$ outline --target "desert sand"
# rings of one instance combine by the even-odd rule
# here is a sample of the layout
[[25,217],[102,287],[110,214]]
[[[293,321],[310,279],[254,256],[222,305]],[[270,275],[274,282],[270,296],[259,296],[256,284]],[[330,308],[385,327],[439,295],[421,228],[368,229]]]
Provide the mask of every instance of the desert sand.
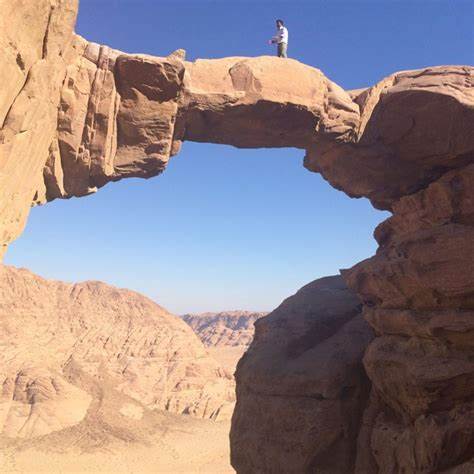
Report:
[[107,473],[128,474],[151,473],[233,473],[229,459],[229,437],[230,422],[217,422],[161,413],[154,415],[160,431],[139,441],[122,439],[111,442],[99,442],[92,448],[81,447],[81,438],[94,434],[86,430],[73,437],[68,432],[62,442],[58,443],[58,437],[48,436],[33,442],[20,443],[0,439],[0,444],[5,445],[0,451],[0,472],[5,473],[30,474],[43,473],[48,474],[79,473],[83,474]]

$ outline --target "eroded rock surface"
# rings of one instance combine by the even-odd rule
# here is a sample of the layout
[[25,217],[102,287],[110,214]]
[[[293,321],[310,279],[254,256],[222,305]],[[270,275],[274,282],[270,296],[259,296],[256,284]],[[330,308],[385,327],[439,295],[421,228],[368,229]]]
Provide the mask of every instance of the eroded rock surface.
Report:
[[[215,472],[225,474],[234,472],[230,465],[228,440],[229,420],[220,422],[189,416],[183,416],[160,410],[151,409],[135,398],[130,397],[115,388],[113,380],[91,376],[74,363],[69,363],[61,375],[43,371],[22,371],[16,383],[15,402],[11,404],[9,426],[18,428],[7,434],[0,432],[0,470],[1,474],[35,473],[62,474],[71,472],[128,474],[134,472],[154,474],[158,472],[168,473]],[[4,413],[0,407],[0,424]],[[73,393],[68,389],[74,387]]]
[[[67,369],[72,363],[83,372],[99,380],[108,380],[115,390],[137,400],[150,409],[160,409],[212,419],[228,417],[234,400],[234,390],[232,378],[208,354],[199,340],[185,323],[148,299],[132,291],[117,289],[99,282],[72,284],[45,280],[27,271],[0,265],[0,383],[4,385],[0,406],[1,420],[5,434],[43,434],[42,423],[55,430],[86,413],[89,394],[83,393],[65,381]],[[23,417],[28,421],[23,428],[18,427]]]
[[369,394],[370,386],[363,369],[362,356],[374,334],[362,317],[360,301],[346,286],[341,277],[327,277],[309,284],[287,299],[272,313],[256,321],[255,337],[249,349],[239,363],[236,374],[237,386],[237,403],[233,418],[231,437],[232,463],[239,473],[295,472],[348,473],[355,464],[357,439],[363,411]]
[[179,125],[181,137],[186,140],[229,144],[240,147],[291,147],[305,148],[323,135],[339,140],[350,140],[359,120],[359,108],[344,90],[324,76],[321,71],[294,60],[280,61],[276,57],[237,58],[210,60],[198,60],[193,63],[186,63],[186,71]]
[[0,258],[9,242],[16,238],[22,231],[37,190],[42,181],[43,169],[58,127],[57,110],[66,69],[70,61],[69,44],[72,37],[77,11],[77,0],[0,0],[0,76],[2,85],[0,89]]
[[474,174],[472,165],[450,171],[421,191],[402,198],[393,205],[394,215],[376,229],[375,235],[380,245],[376,255],[345,272],[344,276],[349,285],[364,301],[364,317],[375,329],[378,335],[365,354],[364,365],[373,385],[373,391],[378,401],[371,408],[370,435],[363,449],[369,451],[378,467],[370,472],[436,472],[461,465],[473,457],[474,425],[472,415],[474,368],[473,362],[474,350],[474,233]]
[[352,142],[336,143],[327,140],[309,148],[305,160],[305,166],[310,170],[319,172],[334,186],[353,197],[368,197],[377,208],[391,209],[394,203],[404,196],[420,190],[449,170],[463,167],[474,160],[474,68],[466,66],[446,66],[396,73],[357,95],[353,98],[360,107],[361,118],[356,128],[356,137]]
[[[394,212],[375,232],[380,247],[375,256],[344,272],[344,279],[363,304],[363,315],[377,332],[363,359],[372,386],[370,398],[359,426],[340,431],[352,418],[339,413],[361,411],[359,394],[340,395],[347,378],[363,377],[358,368],[335,380],[326,363],[340,368],[360,358],[363,344],[350,356],[342,346],[343,359],[332,360],[329,355],[339,353],[329,343],[347,333],[357,316],[324,340],[317,339],[323,328],[305,335],[305,323],[298,329],[285,322],[290,334],[281,334],[277,326],[268,325],[268,334],[257,339],[240,366],[238,394],[251,408],[237,413],[233,430],[233,463],[250,472],[275,457],[306,470],[346,469],[360,473],[464,472],[472,466],[474,439],[472,408],[474,277],[473,259],[474,68],[467,66],[443,66],[397,73],[364,90],[346,92],[312,67],[279,58],[231,58],[185,62],[182,50],[162,58],[127,54],[88,42],[72,33],[78,4],[73,0],[0,0],[0,74],[4,80],[0,95],[0,253],[22,232],[31,204],[88,194],[109,182],[128,177],[148,177],[160,174],[183,140],[207,141],[244,147],[291,146],[306,150],[305,167],[321,174],[334,186],[353,197],[368,197],[376,207]],[[60,374],[65,350],[84,358],[88,375],[99,372],[97,359],[108,353],[108,371],[121,382],[123,391],[136,391],[148,403],[155,403],[148,377],[134,379],[135,367],[121,364],[127,345],[127,330],[123,324],[109,346],[96,332],[78,327],[60,339],[53,327],[34,335],[7,316],[17,313],[8,308],[3,334],[8,352],[25,337],[53,367],[49,375],[38,378],[40,386]],[[277,415],[264,421],[274,428],[270,439],[266,423],[253,424],[278,406],[269,382],[278,379],[290,408],[282,403]],[[251,354],[258,349],[275,355],[267,374]],[[14,293],[14,286],[1,296],[21,312],[25,291]],[[239,429],[251,428],[258,445],[246,443]],[[6,391],[7,404],[25,399],[20,390],[18,397]],[[24,360],[23,349],[9,354],[9,361]],[[36,313],[29,308],[24,315],[34,327]],[[142,361],[155,356],[141,352],[141,346],[134,348]],[[24,370],[12,362],[10,379]],[[297,341],[290,352],[282,350],[294,335]],[[83,335],[75,344],[67,345],[74,333]],[[318,411],[328,396],[332,408]],[[307,391],[319,394],[315,399],[299,396]],[[267,338],[276,344],[273,352],[266,345]],[[358,432],[358,449],[354,455],[354,438]],[[60,392],[50,398],[60,404]],[[254,384],[258,392],[245,393]],[[83,315],[77,320],[91,324]]]
[[67,382],[63,376],[41,367],[34,368],[22,368],[16,373],[10,371],[12,375],[4,379],[0,401],[0,433],[11,438],[31,438],[48,434],[80,423],[85,417],[91,402],[92,398],[87,392]]

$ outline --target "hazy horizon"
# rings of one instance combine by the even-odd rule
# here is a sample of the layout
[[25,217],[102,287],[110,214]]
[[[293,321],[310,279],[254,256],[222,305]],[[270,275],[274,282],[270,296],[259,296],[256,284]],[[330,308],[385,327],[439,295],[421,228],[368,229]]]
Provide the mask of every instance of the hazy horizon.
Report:
[[[187,142],[160,177],[147,180],[129,179],[103,187],[97,194],[83,198],[57,201],[33,209],[24,234],[9,247],[4,263],[27,267],[41,276],[68,281],[98,280],[144,293],[175,314],[237,310],[270,311],[298,289],[318,277],[332,275],[374,254],[376,246],[372,231],[389,213],[374,210],[366,199],[352,199],[331,187],[321,176],[302,168],[303,149],[238,149],[228,146]],[[77,32],[88,39],[123,50],[164,56],[179,48],[187,49],[188,59],[242,55],[252,56],[275,53],[265,42],[272,35],[276,16],[284,18],[290,33],[289,56],[321,69],[327,76],[348,90],[371,85],[394,71],[441,64],[470,64],[472,52],[472,2],[415,1],[253,2],[228,2],[81,0]]]

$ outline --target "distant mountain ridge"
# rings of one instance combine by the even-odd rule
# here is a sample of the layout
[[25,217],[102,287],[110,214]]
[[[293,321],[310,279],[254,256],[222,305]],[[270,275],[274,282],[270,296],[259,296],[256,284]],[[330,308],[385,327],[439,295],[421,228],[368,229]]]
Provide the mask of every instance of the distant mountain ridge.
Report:
[[181,316],[184,321],[191,327],[201,340],[207,347],[220,347],[225,346],[236,347],[241,346],[248,347],[253,339],[254,331],[254,324],[256,320],[268,314],[267,312],[257,312],[238,310],[233,311],[209,312],[198,314],[186,314]]

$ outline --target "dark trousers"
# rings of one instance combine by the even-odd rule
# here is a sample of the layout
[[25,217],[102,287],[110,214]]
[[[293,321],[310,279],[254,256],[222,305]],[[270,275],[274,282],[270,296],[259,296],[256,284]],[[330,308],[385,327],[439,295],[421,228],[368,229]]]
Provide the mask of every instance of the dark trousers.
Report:
[[288,47],[287,43],[278,43],[278,57],[287,58],[287,47]]

